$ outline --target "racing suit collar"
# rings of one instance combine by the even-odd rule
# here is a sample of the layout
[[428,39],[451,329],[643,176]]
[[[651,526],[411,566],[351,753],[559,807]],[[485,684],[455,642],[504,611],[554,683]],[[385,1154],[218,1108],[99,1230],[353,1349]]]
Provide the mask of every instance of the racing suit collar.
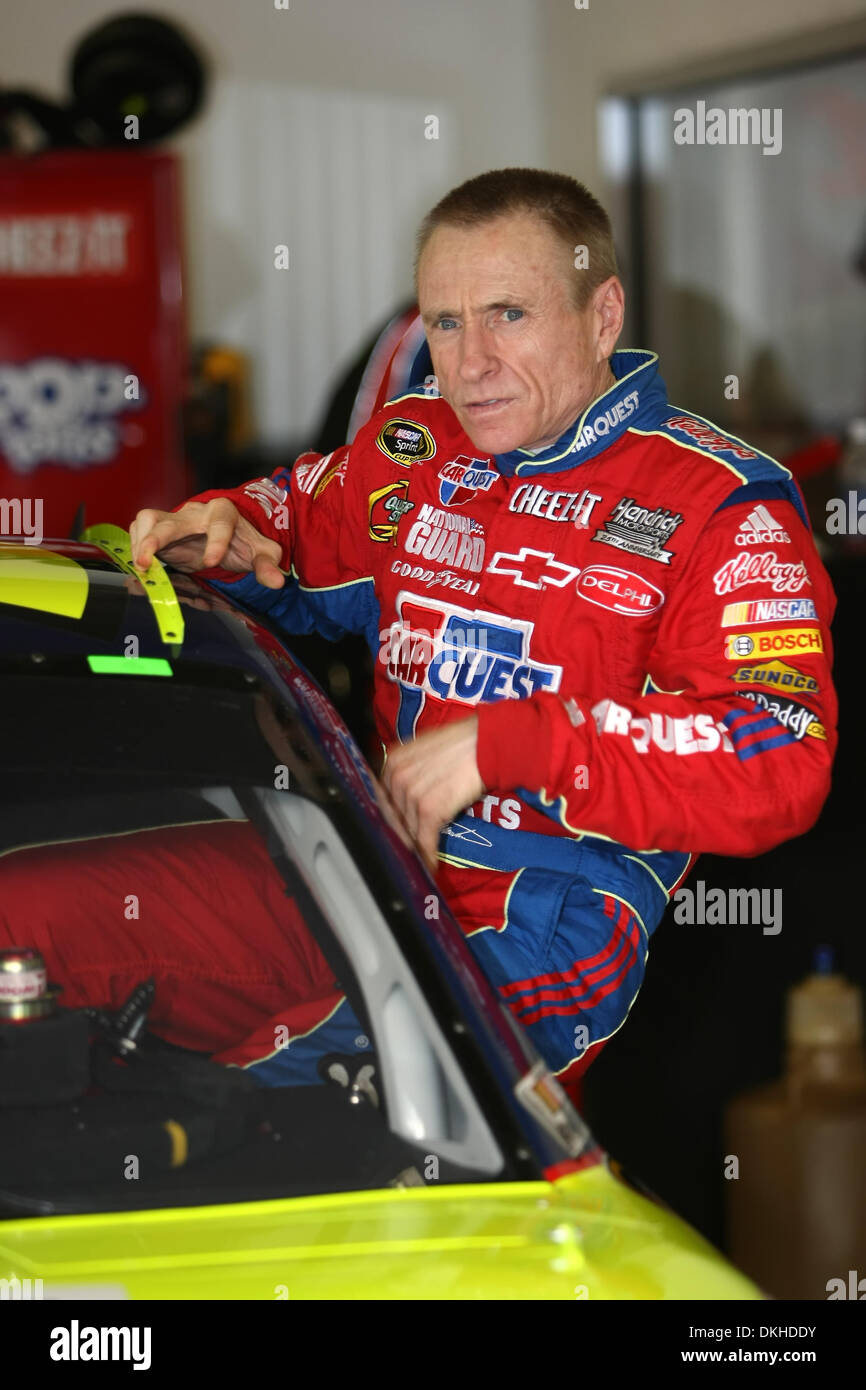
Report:
[[621,436],[630,426],[639,425],[648,428],[656,422],[658,408],[666,403],[666,390],[658,371],[658,354],[641,349],[624,349],[613,353],[610,359],[611,370],[616,379],[615,384],[589,404],[583,412],[555,443],[537,453],[521,448],[493,457],[497,468],[505,477],[517,474],[524,476],[565,471],[601,452]]

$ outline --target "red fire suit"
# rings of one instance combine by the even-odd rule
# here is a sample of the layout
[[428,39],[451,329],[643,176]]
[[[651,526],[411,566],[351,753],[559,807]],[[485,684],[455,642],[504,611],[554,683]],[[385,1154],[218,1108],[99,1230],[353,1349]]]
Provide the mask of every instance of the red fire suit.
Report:
[[668,403],[654,353],[621,350],[610,361],[616,380],[549,449],[481,457],[445,400],[419,391],[392,401],[361,429],[351,444],[327,456],[303,454],[292,467],[226,494],[261,533],[279,542],[289,579],[283,591],[266,590],[252,578],[212,570],[208,577],[289,632],[364,633],[375,655],[375,718],[383,747],[471,713],[479,715],[478,764],[487,795],[444,829],[440,843],[440,885],[490,978],[563,1080],[579,1074],[626,1017],[643,979],[649,938],[699,851],[754,856],[811,827],[827,795],[837,732],[829,628],[835,601],[796,484],[783,466],[701,418]]

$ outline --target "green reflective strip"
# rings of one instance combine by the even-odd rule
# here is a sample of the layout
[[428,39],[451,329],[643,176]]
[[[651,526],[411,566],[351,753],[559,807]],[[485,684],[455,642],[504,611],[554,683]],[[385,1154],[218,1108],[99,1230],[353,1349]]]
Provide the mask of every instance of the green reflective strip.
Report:
[[131,657],[107,655],[89,655],[87,660],[91,670],[97,674],[118,674],[164,676],[173,676],[173,671],[169,662],[163,658]]
[[132,563],[130,538],[126,530],[111,524],[102,524],[85,529],[80,540],[101,548],[122,569],[134,577],[140,584],[152,607],[163,643],[180,644],[184,637],[184,620],[182,610],[169,577],[160,561],[155,556],[147,572],[138,571]]

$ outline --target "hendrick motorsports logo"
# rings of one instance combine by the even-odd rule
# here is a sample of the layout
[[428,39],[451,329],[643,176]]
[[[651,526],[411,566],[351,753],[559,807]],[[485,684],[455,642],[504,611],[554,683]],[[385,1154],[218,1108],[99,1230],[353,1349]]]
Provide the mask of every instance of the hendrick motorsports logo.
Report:
[[529,697],[537,690],[559,691],[563,667],[542,664],[531,659],[530,650],[534,624],[528,621],[504,621],[500,615],[468,610],[440,602],[432,603],[404,590],[396,598],[397,621],[381,634],[383,645],[379,658],[385,663],[389,679],[405,687],[429,693],[443,700],[453,698],[468,704]]
[[0,365],[0,451],[14,471],[27,474],[45,461],[77,468],[114,461],[120,448],[121,413],[142,408],[145,399],[138,378],[125,366],[97,362],[42,358],[25,363]]
[[636,504],[634,498],[624,497],[617,503],[602,527],[596,531],[592,539],[665,564],[670,564],[674,552],[663,547],[684,520],[683,515],[662,507],[651,509]]

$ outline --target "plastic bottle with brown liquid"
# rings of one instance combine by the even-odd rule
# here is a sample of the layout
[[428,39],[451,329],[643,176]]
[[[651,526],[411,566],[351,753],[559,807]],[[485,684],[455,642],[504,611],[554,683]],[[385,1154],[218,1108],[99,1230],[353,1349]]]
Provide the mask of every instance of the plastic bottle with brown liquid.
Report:
[[834,972],[832,950],[822,947],[816,952],[814,973],[788,991],[786,1016],[787,1068],[782,1079],[732,1099],[725,1112],[726,1173],[732,1169],[731,1158],[738,1159],[738,1176],[726,1180],[728,1248],[731,1259],[769,1295],[791,1299],[866,1298],[866,1057],[864,1050],[861,990]]

